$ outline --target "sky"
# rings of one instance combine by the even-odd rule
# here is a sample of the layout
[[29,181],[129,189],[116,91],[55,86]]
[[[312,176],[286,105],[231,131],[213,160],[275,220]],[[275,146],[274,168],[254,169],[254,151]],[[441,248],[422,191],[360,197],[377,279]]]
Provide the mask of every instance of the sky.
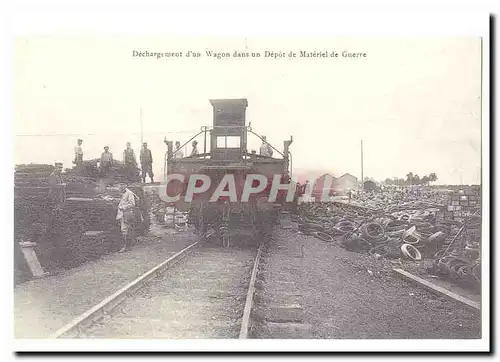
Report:
[[[99,157],[103,147],[108,144],[115,157],[120,158],[127,141],[139,152],[141,137],[141,108],[143,124],[143,137],[152,151],[154,160],[153,169],[159,180],[163,174],[165,147],[164,138],[186,142],[203,126],[212,124],[212,108],[208,99],[227,98],[244,98],[248,100],[247,118],[255,132],[265,136],[274,147],[283,149],[283,141],[293,136],[292,152],[294,172],[332,173],[335,177],[349,172],[360,179],[360,140],[364,142],[364,175],[378,180],[404,176],[410,171],[421,176],[435,171],[439,184],[480,184],[481,165],[481,39],[477,37],[416,37],[284,38],[118,37],[46,37],[17,38],[14,54],[14,163],[52,163],[59,160],[70,167],[77,138],[83,138],[84,159]],[[214,59],[205,55],[206,50],[225,52],[305,51],[337,51],[339,58],[247,58]],[[141,58],[132,56],[134,50],[154,52],[201,52],[199,58]],[[366,58],[342,58],[343,50],[367,53]],[[258,149],[260,141],[249,135],[249,149]]]

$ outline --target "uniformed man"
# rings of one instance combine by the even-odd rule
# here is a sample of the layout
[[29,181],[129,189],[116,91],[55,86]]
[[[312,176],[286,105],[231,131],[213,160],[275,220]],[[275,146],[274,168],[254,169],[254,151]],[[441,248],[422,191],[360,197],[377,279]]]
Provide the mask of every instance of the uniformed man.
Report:
[[127,141],[126,145],[126,149],[124,150],[123,157],[124,162],[127,173],[127,178],[131,181],[133,181],[133,177],[137,175],[137,164],[136,157],[134,151],[131,147],[131,143]]
[[75,156],[74,161],[73,163],[77,166],[79,166],[82,164],[83,160],[83,154],[82,145],[83,141],[82,139],[78,139],[77,142],[77,144],[74,149]]
[[192,151],[190,156],[192,157],[198,155],[197,142],[195,139],[192,143]]
[[147,144],[148,143],[144,142],[140,154],[140,160],[141,164],[142,176],[143,183],[145,183],[146,178],[146,174],[149,174],[150,180],[151,178],[151,183],[155,183],[153,179],[154,175],[152,170],[152,166],[153,160],[151,151],[148,149]]
[[59,203],[64,201],[64,188],[65,184],[62,177],[61,172],[62,174],[63,163],[56,161],[54,170],[49,177],[49,199],[54,203]]
[[267,138],[266,136],[262,136],[262,143],[260,147],[260,155],[270,157],[272,157],[273,153],[272,147],[267,142]]
[[111,152],[109,150],[109,146],[104,146],[104,151],[101,156],[100,164],[100,168],[103,175],[107,175],[113,164],[113,156]]
[[129,189],[129,185],[125,185],[121,186],[122,196],[118,207],[116,219],[120,222],[120,228],[122,236],[122,246],[119,252],[123,252],[130,248],[132,243],[133,231],[134,213],[134,209],[136,206],[136,198],[139,198]]

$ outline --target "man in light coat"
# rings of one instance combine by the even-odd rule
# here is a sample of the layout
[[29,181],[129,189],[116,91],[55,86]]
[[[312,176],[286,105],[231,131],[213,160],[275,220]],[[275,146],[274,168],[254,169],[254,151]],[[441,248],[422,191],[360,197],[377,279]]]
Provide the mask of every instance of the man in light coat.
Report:
[[122,247],[118,252],[124,252],[131,246],[132,228],[133,217],[134,213],[134,209],[136,205],[136,200],[137,196],[129,189],[129,184],[121,187],[122,195],[118,208],[116,219],[120,221],[120,226],[122,237]]
[[77,144],[74,149],[75,157],[73,163],[78,167],[80,167],[83,161],[83,154],[82,145],[83,141],[82,139],[78,139],[77,142]]
[[198,143],[195,139],[192,143],[192,150],[190,156],[193,157],[198,155],[199,153],[197,147],[197,143]]
[[268,157],[272,157],[273,153],[272,147],[271,147],[269,143],[267,143],[267,139],[266,136],[262,136],[262,143],[260,147],[260,155]]
[[181,148],[180,149],[181,145],[179,141],[176,141],[175,143],[176,149],[174,154],[174,158],[183,158],[184,156],[184,154]]

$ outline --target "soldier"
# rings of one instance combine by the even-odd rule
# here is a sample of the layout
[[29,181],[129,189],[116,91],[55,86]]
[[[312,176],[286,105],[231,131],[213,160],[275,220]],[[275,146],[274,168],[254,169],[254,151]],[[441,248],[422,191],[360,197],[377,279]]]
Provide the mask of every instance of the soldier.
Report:
[[150,180],[151,178],[151,183],[155,183],[153,179],[154,175],[152,170],[152,166],[153,160],[151,151],[147,148],[147,144],[148,143],[144,142],[140,154],[140,160],[141,164],[142,176],[143,183],[145,183],[146,178],[146,174],[149,174]]
[[123,157],[127,173],[127,177],[130,181],[134,181],[133,177],[137,175],[136,173],[137,169],[137,164],[136,157],[134,151],[131,147],[131,143],[127,141],[126,145],[126,149],[124,151]]
[[192,157],[197,155],[199,154],[198,151],[197,146],[197,142],[196,140],[192,142],[192,146],[193,148],[190,156]]
[[54,170],[49,177],[49,187],[50,185],[49,194],[49,199],[54,203],[61,203],[64,199],[64,188],[65,184],[61,175],[63,164],[60,162],[56,162]]
[[109,152],[109,146],[104,146],[104,151],[101,156],[100,168],[103,175],[106,176],[111,168],[113,164],[113,156],[111,152]]
[[134,209],[136,205],[136,196],[129,188],[128,184],[121,187],[122,195],[118,208],[117,213],[116,220],[120,221],[120,228],[122,236],[122,246],[119,252],[123,252],[130,248],[132,239],[132,227],[134,220]]
[[267,139],[266,136],[262,136],[262,143],[260,147],[260,155],[266,156],[268,157],[272,157],[273,153],[272,147],[267,143]]
[[83,141],[82,139],[78,139],[77,142],[77,144],[74,149],[75,157],[73,163],[78,167],[82,164],[83,160],[83,154],[82,145]]

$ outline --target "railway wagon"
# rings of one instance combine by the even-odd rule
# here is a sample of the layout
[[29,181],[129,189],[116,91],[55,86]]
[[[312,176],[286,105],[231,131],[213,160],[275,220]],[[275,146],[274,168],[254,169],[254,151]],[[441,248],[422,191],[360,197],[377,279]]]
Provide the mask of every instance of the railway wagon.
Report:
[[[179,199],[172,203],[179,209],[189,212],[189,220],[196,228],[198,234],[203,239],[219,239],[223,246],[228,246],[241,236],[246,235],[253,237],[266,234],[275,222],[280,210],[288,205],[285,199],[287,191],[279,190],[276,200],[269,201],[273,179],[279,178],[280,183],[291,185],[289,164],[291,155],[289,149],[292,139],[284,141],[282,151],[268,145],[274,150],[273,157],[259,154],[255,151],[248,152],[247,141],[248,136],[256,137],[263,141],[262,137],[255,133],[246,122],[246,110],[248,103],[246,99],[218,99],[209,101],[213,108],[213,127],[202,127],[200,132],[183,144],[179,150],[196,139],[203,139],[203,147],[198,154],[185,157],[175,157],[178,150],[174,150],[172,141],[165,140],[168,149],[165,156],[167,185],[166,192],[170,195],[180,195]],[[192,175],[206,175],[210,181],[207,190],[188,197],[189,180]],[[258,188],[262,181],[262,189],[249,195],[248,201],[242,200],[247,175],[262,175],[260,180],[252,180],[252,187]],[[235,182],[228,182],[222,190],[230,192],[232,187],[235,194],[221,196],[214,199],[217,189],[228,180],[228,174]],[[202,187],[204,181],[196,180],[196,187]],[[173,175],[183,175],[177,180],[172,180]],[[297,188],[293,188],[295,194]]]

